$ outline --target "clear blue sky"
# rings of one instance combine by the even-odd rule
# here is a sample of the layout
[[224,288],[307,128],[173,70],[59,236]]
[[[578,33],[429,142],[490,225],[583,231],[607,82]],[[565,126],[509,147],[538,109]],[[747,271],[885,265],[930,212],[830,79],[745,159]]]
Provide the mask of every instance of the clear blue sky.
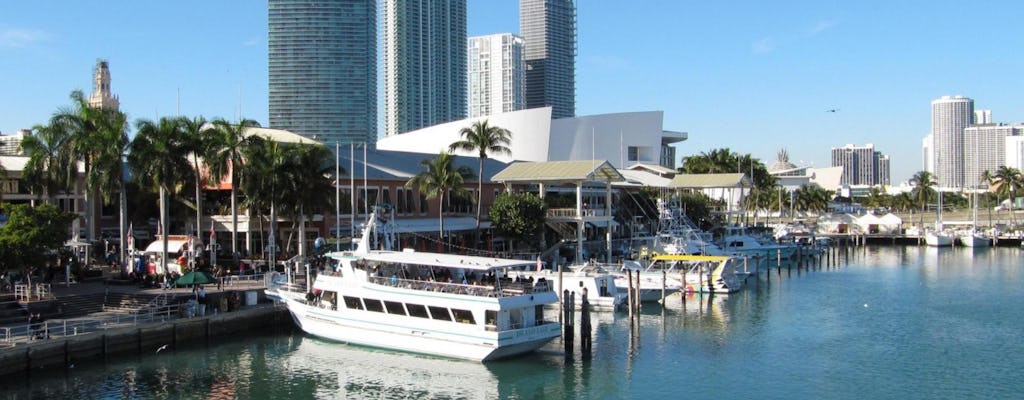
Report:
[[[792,162],[828,166],[831,147],[871,144],[892,158],[894,184],[921,169],[920,142],[930,129],[930,101],[946,94],[973,97],[977,109],[991,109],[996,122],[1024,122],[1024,43],[1019,29],[1024,3],[1020,1],[715,1],[580,1],[578,10],[577,115],[633,111],[663,110],[665,129],[688,132],[690,139],[678,146],[681,157],[724,147],[751,154],[770,166],[780,149],[787,148]],[[109,59],[113,78],[112,87],[131,119],[176,115],[179,103],[182,115],[236,119],[240,102],[242,115],[267,125],[266,1],[65,1],[5,1],[0,14],[0,130],[7,134],[45,121],[54,111],[69,105],[68,94],[75,89],[91,92],[91,72],[97,58]],[[468,0],[468,35],[518,31],[518,2],[514,0]]]

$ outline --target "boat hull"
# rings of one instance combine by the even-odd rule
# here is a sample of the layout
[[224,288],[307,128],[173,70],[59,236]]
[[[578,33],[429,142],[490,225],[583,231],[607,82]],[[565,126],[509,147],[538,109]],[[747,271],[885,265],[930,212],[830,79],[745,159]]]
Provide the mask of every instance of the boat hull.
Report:
[[966,247],[989,247],[991,244],[991,240],[987,237],[976,235],[963,235],[958,238],[959,242]]
[[308,334],[335,341],[371,347],[475,361],[486,361],[504,358],[535,351],[560,334],[560,328],[557,323],[551,322],[531,327],[500,332],[478,330],[469,325],[464,329],[439,330],[421,326],[382,323],[360,316],[359,311],[329,310],[309,305],[289,296],[282,296],[297,326]]
[[953,237],[945,234],[926,233],[925,237],[925,241],[928,246],[937,247],[948,247],[953,245]]

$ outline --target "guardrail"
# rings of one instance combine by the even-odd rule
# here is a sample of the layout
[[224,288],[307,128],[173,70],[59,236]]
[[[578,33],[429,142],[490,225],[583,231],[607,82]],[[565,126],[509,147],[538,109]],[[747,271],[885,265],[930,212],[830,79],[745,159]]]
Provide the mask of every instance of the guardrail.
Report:
[[13,347],[18,343],[22,343],[60,337],[67,337],[105,330],[113,328],[118,328],[145,323],[162,322],[178,318],[182,311],[182,306],[175,304],[130,311],[124,311],[112,312],[100,317],[31,323],[10,327],[0,327],[0,347]]

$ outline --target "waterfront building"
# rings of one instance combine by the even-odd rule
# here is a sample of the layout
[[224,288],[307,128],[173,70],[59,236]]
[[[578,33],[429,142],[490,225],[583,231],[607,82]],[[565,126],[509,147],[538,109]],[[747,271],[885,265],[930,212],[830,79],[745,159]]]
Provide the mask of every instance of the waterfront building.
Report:
[[0,132],[0,155],[23,155],[24,153],[20,146],[24,137],[32,135],[32,131],[27,129],[20,129],[13,135],[6,135]]
[[970,188],[988,187],[981,178],[985,171],[989,171],[993,173],[1001,166],[1007,165],[1007,155],[1010,149],[1007,145],[1007,138],[1024,134],[1024,125],[994,124],[990,123],[981,125],[973,125],[964,129],[964,186]]
[[422,128],[465,118],[467,105],[466,72],[467,65],[466,0],[423,0],[417,1],[383,0],[384,68],[384,128],[386,136],[392,136]]
[[832,166],[843,166],[843,172],[841,180],[841,185],[868,186],[883,185],[889,183],[889,158],[874,149],[873,143],[862,146],[855,146],[849,143],[845,146],[831,149]]
[[326,143],[374,142],[377,136],[377,90],[376,69],[377,63],[376,0],[343,1],[339,0],[269,0],[268,5],[268,31],[269,119],[270,127],[285,130]]
[[[615,113],[569,118],[553,119],[551,106],[516,111],[450,122],[380,139],[377,145],[379,149],[414,152],[435,155],[442,151],[447,151],[449,144],[461,139],[459,131],[475,122],[487,120],[490,126],[505,128],[512,133],[509,154],[492,154],[488,156],[504,162],[519,161],[574,161],[600,159],[607,160],[618,168],[626,168],[638,163],[654,164],[675,169],[676,149],[672,144],[687,140],[687,133],[664,130],[663,125],[663,111]],[[475,152],[457,151],[459,155],[476,156]]]
[[1005,138],[1005,158],[1006,156],[1005,165],[1008,167],[1015,168],[1019,170],[1024,170],[1024,136],[1009,136]]
[[468,39],[468,100],[469,118],[525,109],[525,67],[523,55],[523,38],[510,33],[472,37]]
[[576,8],[574,0],[520,0],[520,31],[525,41],[526,75],[526,108],[552,107],[552,119],[575,117],[575,66],[576,44]]
[[946,188],[962,188],[964,184],[964,129],[972,124],[974,115],[974,103],[972,99],[961,96],[944,96],[932,102],[932,118],[931,131],[934,142],[934,174],[939,187]]

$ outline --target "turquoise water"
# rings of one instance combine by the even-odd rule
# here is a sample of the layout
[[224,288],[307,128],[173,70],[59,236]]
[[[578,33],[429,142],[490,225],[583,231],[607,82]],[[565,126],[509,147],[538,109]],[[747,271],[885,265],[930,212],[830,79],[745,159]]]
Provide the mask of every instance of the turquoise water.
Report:
[[289,331],[233,338],[156,355],[82,364],[65,371],[34,373],[26,379],[5,379],[0,386],[4,398],[395,398],[475,399],[488,398],[725,398],[872,399],[1019,398],[1024,392],[1024,343],[1019,338],[1024,329],[1024,282],[1020,248],[999,248],[975,250],[885,246],[855,249],[845,266],[772,272],[769,280],[762,272],[756,283],[741,292],[727,296],[670,298],[665,306],[646,306],[635,329],[625,314],[595,313],[593,351],[588,358],[577,349],[567,356],[558,341],[536,355],[485,364],[446,360],[327,342]]

